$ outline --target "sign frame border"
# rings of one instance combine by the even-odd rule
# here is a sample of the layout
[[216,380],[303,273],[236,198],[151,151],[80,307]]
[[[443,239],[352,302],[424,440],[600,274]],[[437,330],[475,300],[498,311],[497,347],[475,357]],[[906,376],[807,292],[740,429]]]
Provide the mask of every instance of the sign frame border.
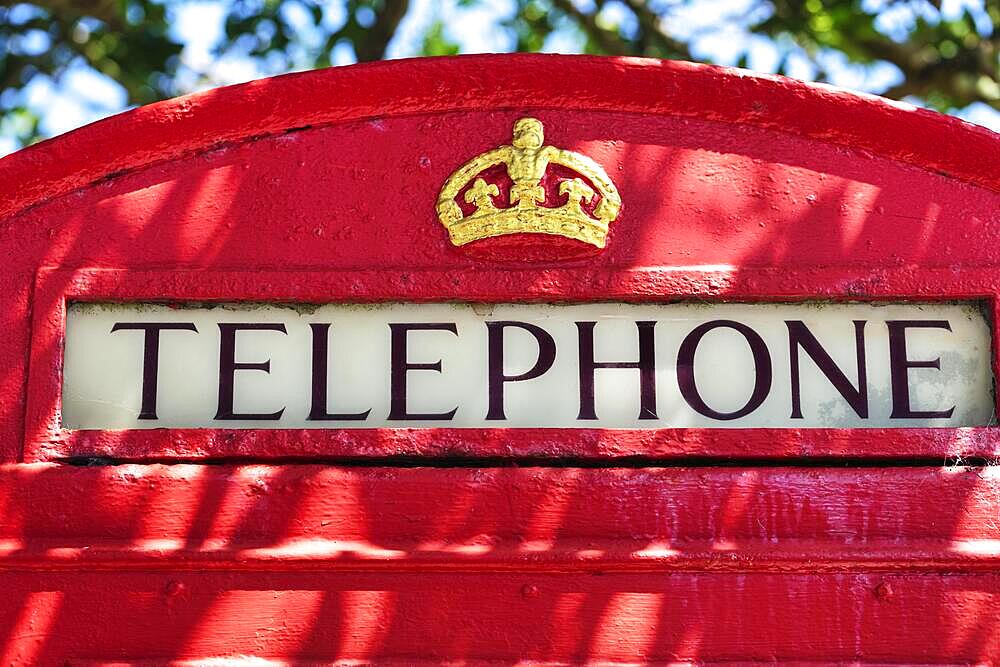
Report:
[[[63,349],[68,302],[131,302],[362,303],[400,301],[418,303],[449,301],[530,303],[618,301],[644,303],[690,300],[750,303],[813,301],[980,301],[986,304],[994,378],[1000,376],[997,323],[1000,304],[1000,276],[991,269],[954,270],[905,268],[882,270],[875,279],[870,272],[834,267],[799,270],[711,266],[621,270],[581,267],[520,270],[480,269],[461,271],[414,270],[396,273],[379,270],[274,271],[86,269],[41,268],[36,275],[22,461],[31,462],[97,459],[150,462],[207,461],[372,460],[403,457],[604,461],[618,459],[732,458],[765,460],[791,457],[842,458],[990,458],[1000,456],[1000,426],[878,429],[707,428],[620,429],[498,428],[245,429],[182,428],[178,429],[70,430],[60,427]],[[1000,412],[996,391],[993,411]]]

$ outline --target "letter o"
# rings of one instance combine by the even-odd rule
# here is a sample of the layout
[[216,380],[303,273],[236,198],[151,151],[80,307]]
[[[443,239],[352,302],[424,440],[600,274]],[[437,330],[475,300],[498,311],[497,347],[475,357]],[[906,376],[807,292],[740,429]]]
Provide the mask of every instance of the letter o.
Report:
[[[718,420],[734,420],[748,415],[761,405],[769,393],[772,382],[772,363],[767,347],[760,335],[747,325],[731,320],[714,320],[700,325],[691,331],[682,342],[678,351],[677,374],[678,383],[682,396],[692,409],[706,417]],[[753,392],[745,405],[737,411],[726,413],[717,411],[708,406],[702,398],[695,383],[694,360],[698,345],[705,334],[717,328],[730,328],[742,334],[747,341],[754,359],[755,369],[755,380]]]

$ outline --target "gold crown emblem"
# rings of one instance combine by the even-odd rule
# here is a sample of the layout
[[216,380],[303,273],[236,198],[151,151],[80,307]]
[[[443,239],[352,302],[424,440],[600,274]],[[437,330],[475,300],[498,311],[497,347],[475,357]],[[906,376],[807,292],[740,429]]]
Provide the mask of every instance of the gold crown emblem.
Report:
[[[607,174],[595,161],[581,154],[544,145],[543,123],[533,118],[521,118],[514,123],[512,144],[498,147],[475,157],[452,174],[442,188],[436,206],[439,219],[447,229],[453,244],[459,246],[487,238],[511,234],[531,233],[557,235],[581,241],[604,249],[610,224],[618,215],[621,205],[620,196]],[[579,176],[574,178],[546,175],[550,164],[560,165]],[[499,166],[504,165],[511,183],[508,197],[502,197],[501,186],[505,183]],[[552,203],[547,195],[546,184],[553,188]],[[556,206],[563,196],[566,202]],[[459,201],[466,203],[464,210]]]

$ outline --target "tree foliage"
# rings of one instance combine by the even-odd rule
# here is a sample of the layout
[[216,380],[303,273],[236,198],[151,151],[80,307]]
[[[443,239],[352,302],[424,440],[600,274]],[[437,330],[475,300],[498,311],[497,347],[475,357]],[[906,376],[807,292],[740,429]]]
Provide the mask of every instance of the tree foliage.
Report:
[[[793,58],[811,63],[814,79],[828,80],[830,57],[862,66],[888,62],[898,73],[897,83],[879,92],[891,98],[912,98],[945,112],[981,102],[1000,110],[1000,0],[964,0],[962,11],[944,14],[938,0],[744,0],[738,20],[746,32],[771,40],[781,54],[776,70],[787,74]],[[172,13],[187,0],[39,0],[32,2],[0,1],[0,132],[19,135],[24,143],[39,137],[38,111],[25,102],[25,91],[32,82],[45,78],[57,86],[72,67],[89,67],[121,84],[130,106],[178,95],[199,83],[213,83],[207,75],[195,80],[178,76],[184,67],[181,44],[170,29]],[[215,56],[236,55],[257,60],[265,73],[330,66],[339,52],[361,62],[383,58],[411,9],[408,0],[345,0],[333,4],[319,0],[221,0],[225,14],[225,38],[215,46]],[[508,0],[497,23],[507,34],[510,51],[537,51],[547,49],[553,34],[571,34],[584,53],[707,60],[683,22],[692,11],[718,11],[718,3],[694,0]],[[457,54],[461,49],[446,16],[437,15],[426,25],[413,55]],[[501,6],[494,0],[451,0],[458,8],[489,10]],[[743,54],[737,64],[746,64],[749,54]],[[904,20],[885,21],[895,13]]]

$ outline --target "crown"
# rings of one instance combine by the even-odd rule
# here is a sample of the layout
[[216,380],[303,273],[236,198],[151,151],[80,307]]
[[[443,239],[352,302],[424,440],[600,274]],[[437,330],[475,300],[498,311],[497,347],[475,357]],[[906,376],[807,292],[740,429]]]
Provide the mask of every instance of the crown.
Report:
[[[599,164],[581,154],[544,145],[543,123],[533,118],[521,118],[514,123],[512,143],[480,154],[462,166],[449,177],[441,190],[436,206],[439,219],[447,229],[453,245],[460,246],[485,238],[524,233],[559,235],[604,249],[610,224],[617,216],[621,207],[621,199],[613,183]],[[559,165],[558,174],[549,165]]]

